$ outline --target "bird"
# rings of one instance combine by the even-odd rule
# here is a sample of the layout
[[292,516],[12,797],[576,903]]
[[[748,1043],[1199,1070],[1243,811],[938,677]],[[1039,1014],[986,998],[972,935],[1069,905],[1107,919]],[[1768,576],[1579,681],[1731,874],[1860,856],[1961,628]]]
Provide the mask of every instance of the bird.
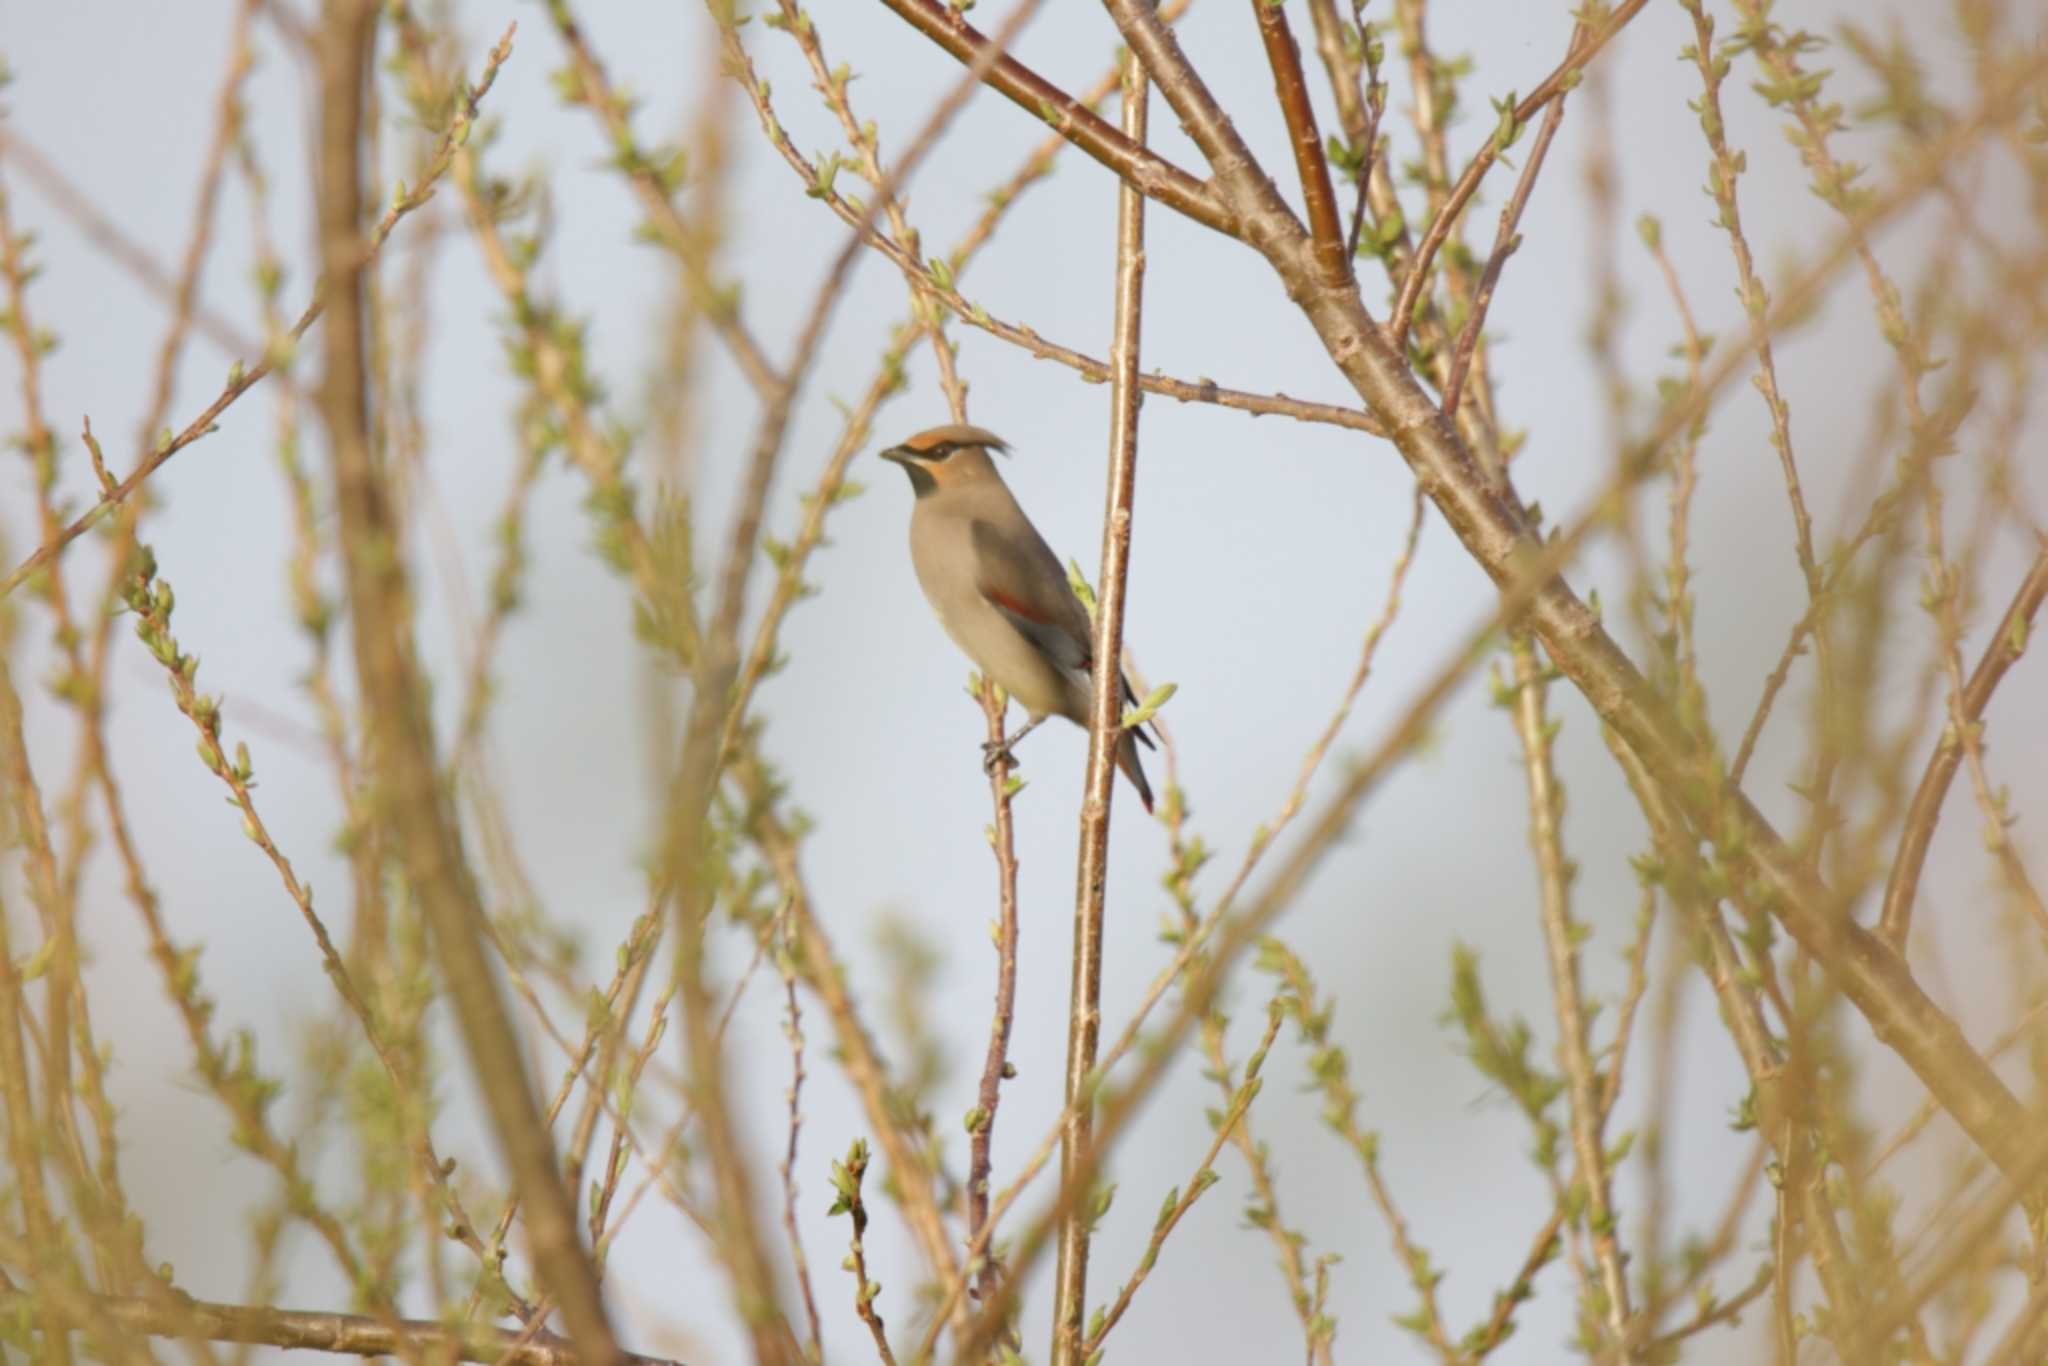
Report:
[[[991,456],[1009,450],[1005,441],[986,429],[958,422],[931,428],[879,453],[905,470],[915,495],[909,537],[913,567],[924,594],[947,634],[978,668],[1024,707],[1029,720],[1015,735],[983,745],[985,766],[991,770],[1027,735],[1053,714],[1087,727],[1092,698],[1093,634],[1091,619],[1058,560],[1003,481]],[[1141,726],[1119,736],[1115,759],[1150,814],[1154,797],[1139,758],[1138,743],[1157,748]],[[1126,702],[1135,706],[1136,698],[1127,676],[1122,680]]]

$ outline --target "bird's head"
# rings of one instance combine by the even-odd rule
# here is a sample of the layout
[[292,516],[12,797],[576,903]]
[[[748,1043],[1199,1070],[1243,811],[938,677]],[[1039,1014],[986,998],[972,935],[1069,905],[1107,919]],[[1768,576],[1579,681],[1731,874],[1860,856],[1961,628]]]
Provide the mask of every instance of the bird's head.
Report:
[[1007,450],[1007,444],[990,431],[967,424],[948,424],[919,432],[898,445],[879,452],[882,458],[901,464],[920,498],[943,488],[964,486],[987,479],[998,479],[990,453]]

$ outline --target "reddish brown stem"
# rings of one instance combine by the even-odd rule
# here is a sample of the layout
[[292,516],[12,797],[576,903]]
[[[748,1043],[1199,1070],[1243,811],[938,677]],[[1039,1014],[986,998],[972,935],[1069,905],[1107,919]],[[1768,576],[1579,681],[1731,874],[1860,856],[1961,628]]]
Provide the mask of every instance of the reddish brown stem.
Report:
[[[1235,219],[1210,185],[1136,143],[1024,64],[1006,55],[997,59],[983,78],[991,88],[1063,133],[1069,141],[1146,195],[1228,236],[1240,235]],[[965,20],[960,12],[941,0],[881,0],[887,6],[963,64],[972,64],[987,46],[988,39]]]
[[1284,6],[1276,0],[1251,0],[1293,149],[1318,262],[1327,284],[1347,284],[1352,278],[1344,230],[1338,210],[1331,176],[1303,71],[1299,48],[1287,22]]
[[[1018,930],[1017,903],[1017,873],[1011,805],[1006,796],[1012,764],[1006,751],[991,774],[999,881],[998,974],[990,1034],[979,1085],[971,1140],[968,1185],[968,1234],[970,1247],[988,1219],[994,1124],[1001,1097],[1001,1084],[1008,1069],[1007,1050],[1014,1020]],[[990,741],[999,742],[1004,738],[1005,706],[994,683],[984,679],[984,703]],[[985,1298],[996,1288],[997,1258],[987,1254],[975,1281],[977,1294]]]

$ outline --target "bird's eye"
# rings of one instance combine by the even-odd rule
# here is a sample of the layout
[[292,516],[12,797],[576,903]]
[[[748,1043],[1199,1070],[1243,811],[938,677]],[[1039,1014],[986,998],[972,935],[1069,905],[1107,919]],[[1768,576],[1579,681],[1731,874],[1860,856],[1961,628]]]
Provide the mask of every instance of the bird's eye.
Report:
[[943,442],[932,447],[927,453],[927,458],[934,461],[943,460],[952,454],[956,448],[955,443]]

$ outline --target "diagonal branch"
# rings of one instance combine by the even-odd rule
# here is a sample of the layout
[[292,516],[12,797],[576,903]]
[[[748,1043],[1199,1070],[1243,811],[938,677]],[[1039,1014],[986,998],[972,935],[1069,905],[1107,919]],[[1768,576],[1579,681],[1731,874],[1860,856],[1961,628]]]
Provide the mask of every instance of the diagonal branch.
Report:
[[1565,103],[1561,97],[1551,103],[1511,198],[1502,212],[1497,235],[1474,296],[1471,311],[1457,341],[1443,395],[1442,412],[1455,422],[1464,382],[1472,364],[1489,307],[1507,259],[1519,248],[1521,238],[1516,228],[1528,202],[1562,118]]
[[[1426,285],[1432,263],[1482,179],[1504,150],[1499,134],[1490,138],[1467,166],[1417,248],[1391,316],[1394,352],[1403,352],[1410,319]],[[1596,56],[1606,43],[1644,7],[1648,0],[1626,0],[1600,28],[1582,41],[1583,25],[1577,27],[1567,57],[1541,84],[1513,108],[1514,125],[1522,125],[1574,85],[1579,71]]]
[[[1943,802],[1965,752],[1962,735],[1945,735],[1936,748],[1908,809],[1899,852],[1887,883],[1876,934],[1894,950],[1903,952],[1907,939],[1917,887]],[[1964,724],[1975,726],[2004,675],[2025,649],[2034,616],[2048,596],[2048,549],[2044,549],[2034,562],[1986,648],[1959,701]]]
[[[74,540],[98,524],[179,451],[217,430],[218,419],[230,406],[290,359],[289,344],[298,341],[322,314],[329,297],[329,280],[322,278],[312,298],[280,344],[272,345],[254,366],[234,365],[223,390],[198,416],[168,440],[157,446],[131,473],[103,492],[99,500],[40,546],[0,582],[0,600],[6,597]],[[365,242],[358,243],[350,263],[358,271],[385,243],[400,220],[425,204],[474,125],[479,103],[491,86],[510,45],[502,42],[476,84],[466,92],[427,169],[410,192],[390,205]]]
[[[1476,458],[1365,312],[1355,293],[1319,284],[1308,237],[1249,153],[1172,36],[1138,0],[1104,0],[1118,25],[1215,169],[1219,188],[1239,214],[1245,240],[1260,249],[1320,335],[1329,354],[1375,415],[1389,426],[1394,442],[1467,550],[1504,591],[1529,593],[1526,625],[1606,724],[1614,727],[1682,806],[1694,829],[1755,880],[1774,915],[1824,966],[1886,1044],[1901,1056],[1987,1154],[2011,1176],[2025,1163],[2026,1114],[2012,1092],[1912,977],[1904,961],[1883,942],[1846,919],[1838,900],[1741,792],[1728,790],[1714,755],[1704,752],[1592,611],[1552,567],[1531,579],[1525,566],[1543,560],[1545,548],[1512,493],[1489,481]],[[2034,57],[1991,75],[1980,107],[1934,139],[1891,195],[1875,196],[1851,226],[1848,251],[1991,128],[2009,122],[2048,58]],[[1694,404],[1667,413],[1664,426]]]
[[[984,78],[991,88],[1061,132],[1070,142],[1146,195],[1225,235],[1240,236],[1236,223],[1213,187],[1141,146],[1021,62],[1006,55],[996,59]],[[881,0],[962,64],[974,63],[988,48],[988,39],[965,20],[960,9],[937,0]]]

